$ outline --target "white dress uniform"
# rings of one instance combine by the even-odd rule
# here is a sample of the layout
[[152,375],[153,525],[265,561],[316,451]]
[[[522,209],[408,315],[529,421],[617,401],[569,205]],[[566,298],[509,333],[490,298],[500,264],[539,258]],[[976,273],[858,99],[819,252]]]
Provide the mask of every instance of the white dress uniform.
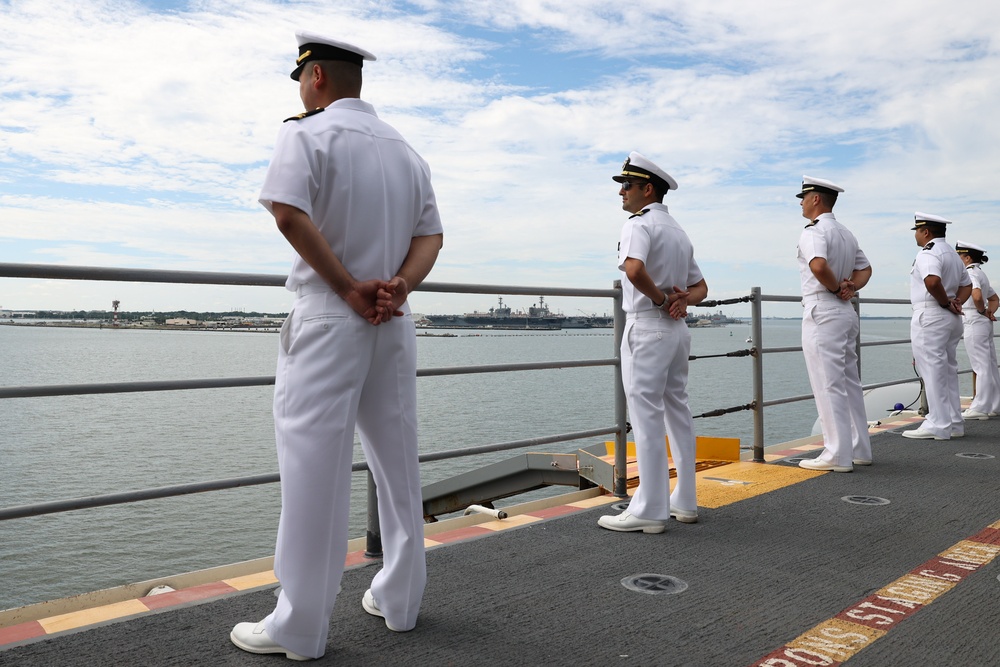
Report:
[[[964,435],[964,422],[961,414],[957,356],[957,346],[963,332],[963,322],[961,317],[942,307],[927,290],[924,281],[930,275],[938,276],[949,298],[954,299],[960,286],[969,285],[971,281],[963,263],[953,248],[941,237],[927,243],[918,253],[911,270],[910,297],[913,310],[910,329],[911,341],[916,369],[924,384],[929,411],[919,429],[931,433],[938,439],[949,439],[953,436]],[[918,224],[923,219],[936,217],[917,213]]]
[[[993,335],[994,331],[993,322],[985,315],[979,313],[971,297],[963,304],[964,342],[971,366],[976,375],[976,394],[969,407],[969,411],[985,414],[1000,413],[1000,374]],[[991,286],[988,278],[981,268],[980,264],[975,262],[966,267],[974,289],[980,288],[984,302],[997,293]],[[964,242],[958,241],[957,248],[960,253]]]
[[[324,651],[347,552],[352,459],[356,426],[377,487],[385,566],[375,576],[370,588],[389,626],[407,631],[415,624],[425,584],[422,499],[418,463],[416,411],[416,332],[406,303],[403,315],[374,327],[356,313],[297,255],[285,286],[298,296],[281,330],[274,400],[274,417],[282,499],[274,569],[282,587],[276,607],[264,622],[268,635],[281,646],[305,657],[319,657]],[[359,99],[342,99],[319,111],[283,124],[259,199],[270,210],[274,201],[297,207],[309,215],[346,269],[358,280],[391,279],[403,263],[413,237],[443,233],[427,165],[397,131],[377,117],[371,105]]]
[[[633,286],[624,273],[625,259],[632,258],[642,260],[651,278],[669,294],[674,286],[691,286],[703,279],[687,235],[662,203],[652,203],[630,218],[622,230],[618,261],[622,271],[623,307],[627,317],[621,348],[622,377],[636,445],[640,482],[630,502],[628,512],[636,518],[669,521],[671,508],[692,512],[697,512],[695,481],[695,439],[693,421],[688,402],[687,385],[691,334],[683,318],[676,320]],[[677,472],[677,481],[672,495],[669,489],[669,467],[664,437],[669,438],[671,452]]]
[[873,459],[856,352],[856,341],[859,331],[859,318],[850,302],[842,300],[823,286],[811,271],[809,264],[814,258],[824,258],[839,282],[850,277],[854,271],[867,268],[870,264],[852,232],[836,220],[833,213],[823,213],[802,231],[798,245],[798,260],[803,298],[802,345],[811,387],[814,394],[824,437],[824,451],[818,458],[827,463],[850,468],[854,459],[869,461]]

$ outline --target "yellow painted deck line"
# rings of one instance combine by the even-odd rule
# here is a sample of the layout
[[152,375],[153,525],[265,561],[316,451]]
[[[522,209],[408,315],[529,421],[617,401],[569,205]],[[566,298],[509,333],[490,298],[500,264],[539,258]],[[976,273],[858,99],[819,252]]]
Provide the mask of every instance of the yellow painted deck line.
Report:
[[277,580],[272,569],[264,572],[221,580],[222,582],[238,590],[245,590],[277,583]]
[[698,481],[697,488],[698,506],[708,508],[716,508],[766,493],[819,476],[826,473],[787,466],[772,465],[748,462],[740,462],[717,468],[707,470],[695,475]]
[[622,500],[610,494],[606,494],[592,498],[574,502],[567,504],[570,506],[582,509],[587,509],[610,504],[620,500]]
[[48,634],[64,631],[138,614],[147,613],[150,609],[138,600],[128,600],[126,601],[43,619],[38,621]]

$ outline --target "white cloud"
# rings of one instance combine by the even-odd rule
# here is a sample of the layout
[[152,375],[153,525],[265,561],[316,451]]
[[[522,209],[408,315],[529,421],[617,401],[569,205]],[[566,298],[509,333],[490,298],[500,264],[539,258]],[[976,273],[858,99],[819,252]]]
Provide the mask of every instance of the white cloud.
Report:
[[[771,294],[797,290],[794,247],[801,221],[794,193],[803,172],[832,179],[848,188],[837,213],[856,232],[876,267],[869,293],[905,299],[908,269],[916,250],[908,229],[915,209],[957,219],[956,236],[1000,249],[1000,235],[992,219],[999,168],[993,154],[1000,137],[992,112],[1000,103],[996,30],[1000,8],[969,2],[874,3],[854,1],[812,6],[774,0],[762,3],[637,0],[626,5],[528,0],[416,3],[200,2],[187,11],[155,12],[139,4],[34,0],[0,5],[0,167],[0,260],[145,266],[164,261],[177,269],[284,272],[289,251],[255,198],[280,120],[298,110],[297,90],[288,78],[297,27],[347,36],[380,56],[366,68],[365,96],[431,163],[446,228],[446,244],[431,281],[606,287],[616,278],[614,250],[623,216],[610,176],[630,150],[642,151],[677,176],[682,188],[666,200],[694,241],[715,296],[732,296],[760,283]],[[423,294],[414,307],[425,312],[484,308],[493,297]],[[13,304],[17,307],[86,307],[61,301]],[[553,305],[574,313],[577,303],[553,299]],[[2,281],[0,301],[11,305],[13,295]],[[162,301],[166,287],[144,292]]]

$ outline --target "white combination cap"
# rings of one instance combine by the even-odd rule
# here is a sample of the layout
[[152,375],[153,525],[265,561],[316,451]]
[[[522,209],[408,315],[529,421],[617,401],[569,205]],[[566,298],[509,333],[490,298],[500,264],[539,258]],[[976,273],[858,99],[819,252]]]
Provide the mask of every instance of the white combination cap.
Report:
[[986,253],[985,249],[975,244],[958,240],[956,243],[956,251],[960,253],[967,252],[971,250],[978,253]]
[[362,67],[364,60],[375,61],[376,57],[366,50],[342,41],[332,39],[305,31],[298,31],[296,35],[299,55],[296,60],[296,66],[290,75],[292,79],[298,81],[305,64],[310,61],[317,60],[333,60],[350,62]]
[[657,181],[668,190],[676,190],[678,186],[677,182],[665,171],[639,153],[634,151],[629,154],[623,165],[621,174],[611,177],[615,181],[621,183],[629,180],[642,179],[652,182]]
[[801,192],[795,196],[800,199],[810,192],[824,192],[834,194],[842,193],[845,190],[830,181],[804,175],[803,178]]
[[919,212],[915,212],[914,216],[915,220],[915,226],[911,229],[915,230],[928,225],[935,225],[943,227],[952,223],[953,221],[937,216]]

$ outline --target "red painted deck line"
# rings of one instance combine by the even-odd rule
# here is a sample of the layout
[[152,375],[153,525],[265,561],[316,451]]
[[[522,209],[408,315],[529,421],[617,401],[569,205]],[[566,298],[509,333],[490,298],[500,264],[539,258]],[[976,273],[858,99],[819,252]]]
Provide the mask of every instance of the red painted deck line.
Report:
[[957,586],[972,573],[991,563],[1000,553],[1000,520],[972,536],[959,542],[900,578],[802,634],[783,646],[753,663],[751,667],[789,667],[814,666],[835,667],[845,662],[907,618],[917,613],[938,598]]
[[4,628],[0,628],[0,647],[17,642],[42,636],[46,634],[45,630],[38,621],[32,621]]
[[[205,601],[239,591],[235,588],[221,581],[201,585],[166,593],[138,598],[139,602],[150,611],[164,609],[189,603]],[[0,648],[10,644],[40,637],[48,634],[44,626],[38,621],[31,621],[0,629]],[[496,533],[497,531],[474,526],[449,531],[428,537],[428,540],[442,544],[454,543]],[[590,508],[562,505],[526,513],[525,516],[546,519],[582,511]],[[346,554],[345,569],[367,564],[377,560],[365,557],[364,549]],[[509,528],[517,528],[519,524],[512,524]]]
[[138,598],[141,603],[151,610],[174,606],[191,602],[200,601],[238,591],[236,588],[222,582],[215,582],[165,593]]
[[443,544],[455,542],[485,535],[495,534],[495,532],[488,529],[475,526],[472,526],[439,533],[428,538],[432,540]]
[[527,515],[543,519],[557,517],[581,511],[586,508],[581,508],[568,505],[561,505],[527,513]]

